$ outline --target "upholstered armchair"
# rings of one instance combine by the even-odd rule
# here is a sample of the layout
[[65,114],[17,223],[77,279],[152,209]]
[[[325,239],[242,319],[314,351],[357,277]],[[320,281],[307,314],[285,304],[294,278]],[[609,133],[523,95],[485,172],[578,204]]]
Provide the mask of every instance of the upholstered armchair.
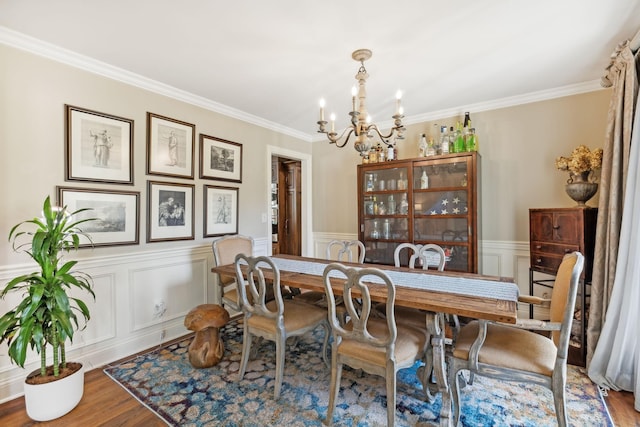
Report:
[[524,297],[519,300],[523,302],[549,305],[550,321],[521,322],[517,325],[509,325],[490,322],[485,320],[473,321],[461,328],[452,353],[449,357],[449,383],[453,388],[453,409],[456,425],[460,415],[460,389],[467,385],[461,371],[468,370],[471,374],[511,381],[517,381],[537,384],[547,387],[553,392],[556,415],[559,426],[566,426],[568,421],[565,405],[566,369],[569,343],[577,292],[584,261],[583,255],[577,251],[565,256],[558,269],[553,287],[550,302],[539,298]]

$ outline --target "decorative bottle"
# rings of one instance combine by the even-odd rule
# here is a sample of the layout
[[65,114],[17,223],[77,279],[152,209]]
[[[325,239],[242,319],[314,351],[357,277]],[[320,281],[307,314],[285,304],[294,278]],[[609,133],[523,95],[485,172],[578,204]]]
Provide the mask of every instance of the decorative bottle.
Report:
[[388,200],[388,204],[387,202],[388,208],[388,213],[389,215],[393,215],[396,214],[396,203],[394,199],[394,195],[392,194],[393,195],[389,195]]
[[395,154],[395,150],[394,145],[390,144],[388,144],[387,147],[387,153],[386,160],[389,161],[396,160]]
[[379,239],[380,238],[380,234],[378,222],[379,221],[375,220],[373,222],[373,229],[371,232],[371,238],[375,239]]
[[419,141],[418,148],[418,157],[425,157],[426,155],[427,147],[427,143],[425,134],[421,134]]
[[368,174],[367,176],[366,191],[369,192],[374,190],[373,174]]
[[390,239],[391,235],[391,225],[389,219],[385,219],[383,223],[383,227],[382,236],[384,239]]
[[402,170],[399,174],[400,176],[397,182],[397,189],[400,190],[404,190],[406,189],[406,185],[404,177],[404,173]]
[[447,133],[447,126],[441,126],[440,143],[441,154],[449,154],[450,150],[449,149],[449,137]]
[[429,187],[429,179],[427,173],[426,175],[426,170],[423,170],[423,172],[421,178],[421,189],[428,189]]
[[428,157],[436,155],[436,147],[432,136],[430,136],[428,140],[427,147],[426,156]]
[[408,207],[407,194],[405,193],[403,193],[402,198],[400,204],[399,213],[403,215],[406,215],[408,212]]
[[478,151],[479,148],[478,139],[475,128],[470,128],[469,130],[469,134],[467,140],[467,150],[470,151]]
[[464,136],[462,130],[460,122],[457,122],[457,128],[455,132],[455,141],[454,145],[456,154],[457,153],[462,153],[466,151]]

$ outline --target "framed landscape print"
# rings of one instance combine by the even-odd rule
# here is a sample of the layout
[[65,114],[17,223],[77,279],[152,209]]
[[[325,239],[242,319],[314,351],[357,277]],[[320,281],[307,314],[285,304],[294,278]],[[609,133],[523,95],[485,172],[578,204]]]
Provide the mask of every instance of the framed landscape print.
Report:
[[194,240],[194,185],[186,184],[148,181],[147,237],[147,242],[178,240]]
[[133,185],[133,132],[134,124],[133,120],[106,114],[69,105],[65,105],[66,133],[65,156],[65,172],[67,181],[90,181]]
[[204,185],[204,237],[212,237],[227,234],[238,234],[238,197],[239,189],[235,188]]
[[200,178],[205,178],[242,183],[242,145],[237,143],[206,135],[200,133]]
[[139,244],[139,192],[119,191],[65,187],[57,186],[57,205],[66,206],[70,213],[80,209],[89,208],[90,210],[79,213],[77,219],[95,218],[96,220],[80,224],[79,228],[89,235],[91,240],[85,239],[81,240],[81,247],[123,245]]
[[147,174],[169,176],[193,179],[194,173],[195,125],[147,112]]

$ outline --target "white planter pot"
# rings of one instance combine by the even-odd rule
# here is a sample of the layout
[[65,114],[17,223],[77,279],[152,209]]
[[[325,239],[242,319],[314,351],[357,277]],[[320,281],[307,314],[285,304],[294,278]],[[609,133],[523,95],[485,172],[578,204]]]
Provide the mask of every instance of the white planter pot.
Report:
[[33,385],[24,383],[25,404],[27,413],[30,418],[36,421],[46,421],[58,418],[66,414],[76,407],[82,398],[84,387],[84,367],[83,366],[78,371],[67,377],[49,383]]

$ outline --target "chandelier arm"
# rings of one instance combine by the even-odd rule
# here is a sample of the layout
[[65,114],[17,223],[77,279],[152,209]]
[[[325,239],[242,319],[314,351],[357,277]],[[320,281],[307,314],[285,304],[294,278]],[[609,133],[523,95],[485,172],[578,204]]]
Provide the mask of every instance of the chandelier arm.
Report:
[[388,139],[392,137],[395,131],[400,129],[402,128],[396,127],[392,127],[390,130],[389,134],[385,135],[383,135],[375,124],[371,124],[366,128],[367,132],[367,133],[372,129],[373,129],[380,139],[385,145],[390,145],[385,142],[385,139]]
[[[324,133],[326,134],[330,144],[336,144],[336,147],[341,148],[345,146],[349,140],[349,139],[354,131],[354,129],[352,128],[345,128],[340,136],[335,136],[338,134],[334,132],[331,133],[325,132]],[[346,133],[348,135],[342,143],[339,142]],[[346,132],[348,131],[349,133]]]

